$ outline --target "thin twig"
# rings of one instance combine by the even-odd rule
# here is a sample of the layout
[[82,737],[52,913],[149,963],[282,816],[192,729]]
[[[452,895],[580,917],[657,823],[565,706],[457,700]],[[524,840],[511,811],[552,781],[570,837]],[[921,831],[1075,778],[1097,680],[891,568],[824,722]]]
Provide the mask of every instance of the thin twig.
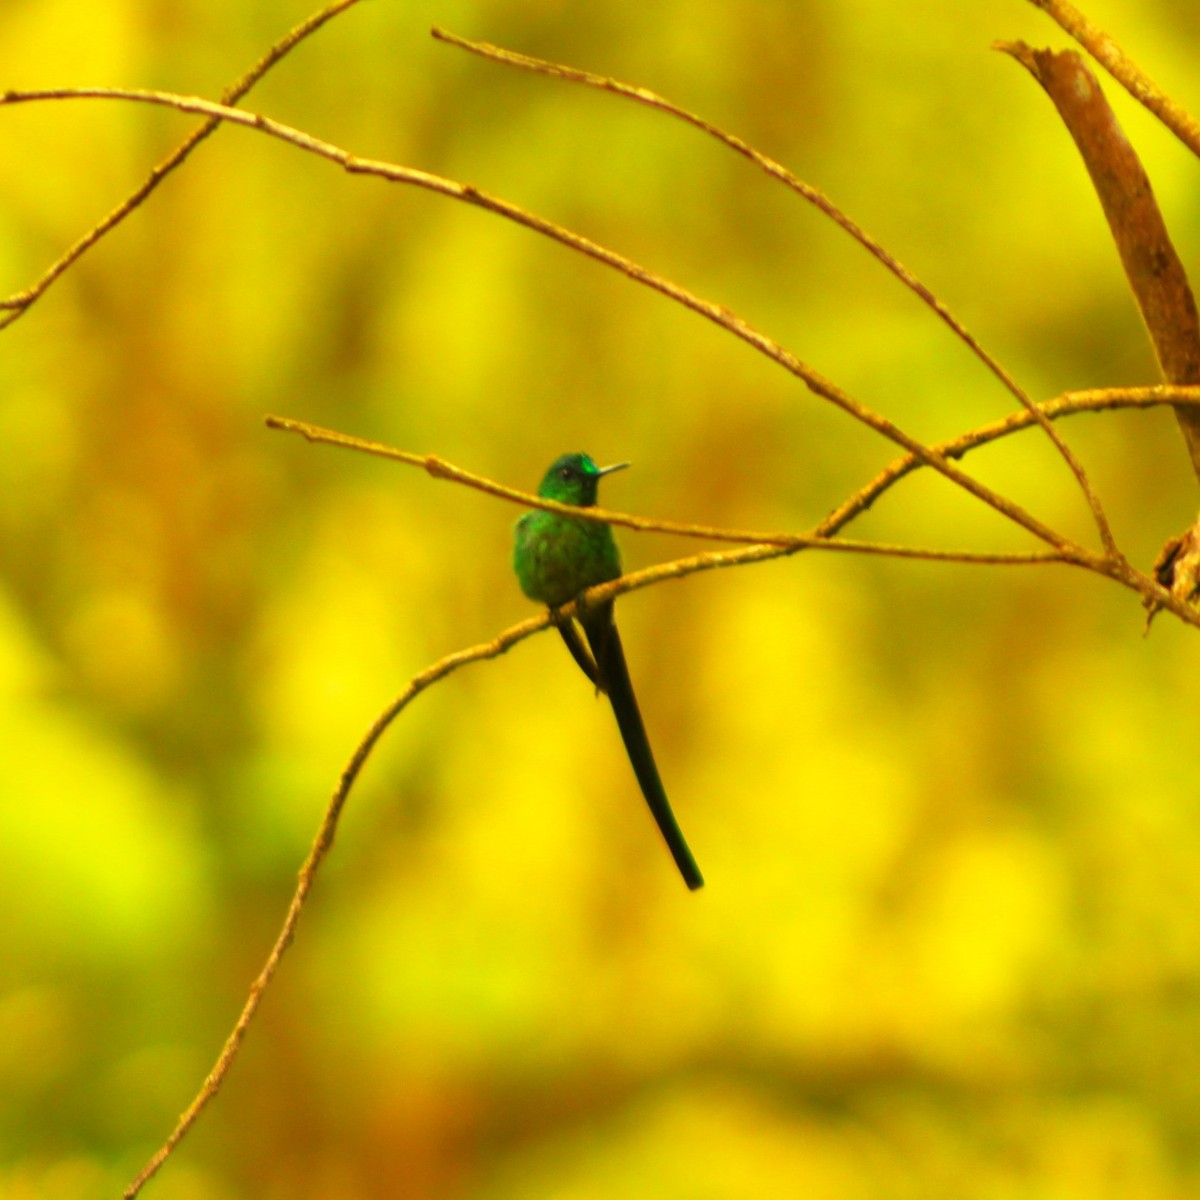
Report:
[[[221,125],[220,119],[211,117],[153,169],[145,181],[119,205],[71,246],[29,287],[0,301],[0,330],[14,322],[84,253],[143,203],[168,174],[183,163],[194,149]],[[273,66],[298,44],[335,16],[356,4],[360,0],[336,0],[294,28],[270,48],[260,61],[221,94],[221,102],[229,107],[237,103]]]
[[[796,548],[836,548],[909,557],[935,557],[961,561],[993,561],[993,556],[961,551],[927,551],[869,542],[833,541],[832,534],[869,508],[882,493],[925,463],[911,454],[898,458],[843,503],[810,534],[792,534],[781,531],[749,531],[647,518],[593,506],[584,512],[477,475],[436,456],[407,451],[291,418],[269,415],[264,420],[269,428],[298,434],[311,442],[333,445],[421,468],[434,477],[453,481],[518,504],[583,517],[635,530],[746,544],[762,544]],[[1138,388],[1093,389],[1067,393],[1037,406],[1040,414],[1051,419],[1087,412],[1186,405],[1200,409],[1200,386],[1155,385]],[[969,451],[1035,425],[1035,416],[1024,409],[997,421],[964,433],[933,448],[946,457],[957,459]],[[1003,555],[1001,562],[1061,561],[1061,555]]]
[[735,530],[689,523],[654,520],[592,506],[583,510],[504,485],[459,467],[437,456],[407,451],[291,418],[269,415],[264,420],[268,427],[279,431],[295,433],[314,443],[327,444],[395,461],[422,469],[434,478],[452,481],[517,504],[608,523],[640,531],[665,533],[697,538],[746,544],[768,544],[800,547],[806,540],[786,533]]
[[[1002,554],[932,550],[834,538],[821,531],[830,527],[829,519],[807,536],[788,538],[786,544],[755,544],[732,550],[710,551],[650,567],[589,590],[555,614],[545,613],[510,627],[491,641],[448,655],[421,672],[373,723],[344,769],[297,882],[282,928],[208,1077],[168,1138],[124,1195],[131,1200],[168,1158],[218,1092],[235,1059],[264,994],[292,940],[317,873],[331,846],[349,793],[379,738],[416,695],[461,666],[498,656],[522,640],[585,608],[606,602],[622,594],[701,572],[757,563],[811,549],[922,559],[941,562],[1036,565],[1058,563],[1091,569],[1119,581],[1199,628],[1200,613],[1124,562],[1066,545],[1048,553]],[[312,440],[354,449],[426,469],[433,477],[451,480],[511,501],[552,510],[560,506],[461,470],[442,460],[401,451],[282,418],[269,418],[272,428],[303,434]],[[1054,415],[1108,407],[1141,406],[1179,402],[1181,391],[1189,401],[1200,403],[1198,390],[1163,388],[1134,389],[1123,398],[1109,391],[1067,395],[1043,408]],[[598,510],[571,509],[572,515],[587,515],[636,528],[687,532],[689,527]],[[1032,425],[1032,417],[1024,411],[986,431],[994,437]],[[910,455],[908,469],[922,464]]]
[[1196,155],[1200,157],[1200,122],[1166,94],[1121,49],[1114,39],[1098,27],[1066,0],[1030,0],[1033,6],[1043,11],[1082,46],[1140,103],[1156,116]]
[[[945,550],[837,538],[832,535],[865,509],[900,478],[926,462],[911,455],[896,460],[807,534],[769,533],[759,542],[732,551],[713,551],[651,567],[590,590],[580,601],[590,606],[629,591],[700,571],[769,560],[808,550],[825,550],[946,562],[1000,565],[1066,564],[1088,569],[1125,584],[1147,601],[1169,610],[1200,629],[1200,611],[1163,588],[1156,579],[1137,570],[1122,557],[1094,553],[1065,540],[1051,552],[988,552]],[[761,536],[741,531],[655,520],[610,510],[566,506],[508,487],[456,467],[439,458],[405,451],[286,418],[269,417],[266,422],[273,428],[426,469],[432,476],[457,482],[513,502],[640,530],[733,541]],[[1092,390],[1066,393],[1038,408],[1051,418],[1089,411],[1185,404],[1200,408],[1200,387],[1153,386],[1142,388]],[[1024,411],[961,436],[938,448],[942,453],[958,456],[981,444],[1033,426],[1034,416]],[[560,609],[560,615],[574,615],[573,604]]]
[[[814,541],[825,540],[871,506],[889,487],[926,464],[916,456],[908,453],[892,462],[830,514],[810,536],[779,532],[745,531],[693,524],[648,519],[592,506],[584,516],[638,531],[668,533],[705,539],[806,548]],[[291,418],[269,415],[265,420],[269,428],[296,433],[313,442],[330,444],[422,468],[436,478],[446,478],[522,505],[577,514],[576,510],[468,472],[438,457],[406,451]],[[1038,412],[1050,420],[1081,413],[1166,406],[1200,408],[1200,386],[1159,385],[1131,388],[1092,389],[1069,392],[1038,405]],[[957,459],[974,449],[1033,426],[1035,415],[1022,410],[932,447],[947,459]]]
[[423,469],[434,478],[447,480],[520,505],[627,528],[640,532],[653,532],[693,538],[793,550],[815,549],[946,562],[1023,565],[1067,561],[1060,552],[986,552],[914,547],[882,542],[835,538],[823,535],[739,530],[643,517],[596,506],[581,507],[568,505],[513,488],[465,470],[436,456],[406,451],[293,419],[271,415],[266,418],[267,427],[281,431],[296,433],[311,442],[336,446]]
[[[612,600],[622,594],[702,571],[749,564],[795,553],[801,546],[757,545],[730,551],[709,552],[650,567],[591,589],[553,614],[546,612],[510,627],[491,640],[443,657],[417,675],[375,720],[345,765],[302,869],[280,930],[262,968],[249,989],[248,997],[210,1072],[165,1142],[125,1191],[124,1200],[132,1200],[170,1156],[220,1090],[234,1062],[263,997],[291,943],[318,872],[332,846],[348,796],[379,739],[416,696],[461,667],[500,656],[521,641],[580,611]],[[1056,562],[1083,566],[1065,553],[1040,553],[1021,557],[1024,563]],[[815,539],[824,549],[882,551],[881,547],[867,544],[857,546],[824,539]],[[911,557],[946,559],[944,554],[895,548],[895,552]],[[989,556],[989,561],[1016,562],[1016,556]]]
[[[1024,565],[1056,562],[1090,569],[1120,582],[1200,628],[1200,612],[1167,592],[1157,581],[1132,567],[1124,558],[1093,553],[1066,541],[1052,552],[988,552],[945,550],[837,538],[833,536],[899,478],[926,463],[910,455],[896,460],[807,534],[757,533],[649,519],[592,506],[585,509],[562,505],[465,471],[437,457],[412,453],[287,418],[267,417],[269,427],[301,434],[310,440],[364,452],[425,469],[436,478],[447,479],[520,504],[646,531],[731,541],[763,538],[740,550],[710,552],[648,568],[586,593],[589,605],[653,583],[709,569],[767,560],[813,549],[958,563]],[[1153,386],[1141,388],[1092,390],[1066,393],[1038,408],[1051,418],[1089,411],[1185,404],[1200,408],[1200,387]],[[937,449],[954,457],[987,442],[1033,426],[1033,415],[1023,411],[946,443]],[[573,606],[565,606],[561,614],[572,615]]]
[[[1137,388],[1094,389],[1066,393],[1038,406],[1041,413],[1051,420],[1080,413],[1129,408],[1141,409],[1161,406],[1188,407],[1200,411],[1200,387],[1163,384]],[[924,464],[910,454],[898,458],[888,465],[872,480],[839,505],[815,530],[820,534],[832,534],[869,508],[879,496],[901,479]],[[958,459],[971,450],[1032,426],[1034,417],[1024,410],[938,444],[933,448],[948,458]]]
[[147,103],[210,116],[255,130],[341,165],[346,171],[419,187],[483,209],[539,233],[612,268],[706,318],[771,359],[801,381],[814,393],[912,454],[963,489],[1052,547],[1074,551],[1078,548],[1020,506],[958,468],[890,420],[847,394],[789,351],[726,308],[705,299],[620,254],[518,206],[468,185],[425,171],[376,160],[357,158],[339,147],[263,115],[173,93],[140,89],[61,88],[13,91],[0,94],[0,105],[44,100],[101,99]]
[[[816,393],[909,451],[906,462],[928,465],[1054,547],[1051,552],[996,554],[931,550],[831,538],[818,533],[697,555],[647,569],[593,589],[563,611],[569,616],[576,605],[593,605],[628,591],[700,571],[757,562],[811,548],[959,562],[1028,563],[1060,562],[1100,571],[1139,590],[1155,586],[1118,559],[1097,501],[1093,509],[1110,555],[1101,558],[1071,544],[1021,509],[954,467],[943,452],[924,446],[885,418],[853,400],[790,353],[734,315],[601,246],[469,186],[409,168],[362,159],[283,124],[230,107],[274,62],[322,23],[358,1],[339,0],[285,37],[246,78],[226,93],[222,105],[168,93],[107,89],[69,89],[4,94],[0,103],[82,97],[123,99],[162,104],[210,119],[157,168],[141,188],[66,252],[33,287],[1,303],[0,328],[16,319],[76,259],[145,200],[154,189],[223,120],[253,128],[339,163],[347,170],[423,187],[494,212],[597,259],[701,314],[781,364]],[[543,614],[510,627],[493,640],[447,656],[420,673],[374,722],[344,768],[300,875],[281,930],[209,1075],[165,1143],[126,1191],[127,1200],[135,1196],[164,1163],[220,1089],[266,992],[292,940],[319,870],[329,852],[351,790],[382,734],[417,695],[462,666],[495,657],[553,623],[550,614]],[[460,471],[437,458],[390,452],[387,456],[415,463],[436,477],[452,479],[522,503],[551,505]],[[736,540],[757,539],[759,535],[642,520],[622,514],[603,514],[603,518],[642,528]],[[1043,407],[1034,406],[1013,383],[1010,388],[1028,407],[1023,424],[1011,420],[1002,432],[1043,423],[1072,465],[1075,461],[1053,432]],[[891,268],[957,330],[961,329],[940,303],[896,263]],[[1160,603],[1197,625],[1200,617],[1158,588]],[[1003,382],[1007,377],[963,329],[960,333]],[[297,423],[278,422],[276,427],[312,435]],[[1084,474],[1077,471],[1086,494],[1092,496]]]
[[735,135],[646,88],[562,64],[542,60],[480,41],[472,41],[435,26],[431,31],[433,38],[501,64],[577,83],[629,99],[687,123],[748,159],[772,178],[780,182],[831,219],[935,313],[1031,415],[1055,447],[1073,475],[1088,506],[1102,542],[1110,554],[1119,554],[1103,505],[1083,467],[1057,430],[1039,412],[1029,395],[938,298],[933,292],[821,191]]
[[441,678],[470,663],[496,657],[520,641],[552,623],[548,612],[511,627],[493,640],[444,657],[411,680],[406,688],[376,719],[345,766],[298,879],[284,922],[260,973],[253,982],[243,1008],[214,1065],[195,1098],[181,1116],[174,1130],[124,1193],[125,1200],[132,1200],[163,1164],[221,1088],[265,992],[291,942],[317,872],[333,844],[342,810],[353,786],[377,741],[406,706],[420,693]]

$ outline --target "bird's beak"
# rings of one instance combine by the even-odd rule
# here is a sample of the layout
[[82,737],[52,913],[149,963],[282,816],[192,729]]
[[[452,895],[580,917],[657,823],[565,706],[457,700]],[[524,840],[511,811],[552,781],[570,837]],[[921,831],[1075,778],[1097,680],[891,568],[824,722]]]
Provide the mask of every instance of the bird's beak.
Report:
[[632,464],[628,462],[622,462],[597,469],[597,475],[602,476],[628,467]]

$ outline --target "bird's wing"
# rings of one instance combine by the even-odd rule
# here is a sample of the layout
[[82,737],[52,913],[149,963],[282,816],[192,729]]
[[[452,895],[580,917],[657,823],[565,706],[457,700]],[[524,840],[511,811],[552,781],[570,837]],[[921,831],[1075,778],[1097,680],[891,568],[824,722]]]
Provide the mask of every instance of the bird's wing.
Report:
[[585,644],[573,619],[562,619],[555,622],[563,640],[576,662],[600,693],[606,690],[592,655]]

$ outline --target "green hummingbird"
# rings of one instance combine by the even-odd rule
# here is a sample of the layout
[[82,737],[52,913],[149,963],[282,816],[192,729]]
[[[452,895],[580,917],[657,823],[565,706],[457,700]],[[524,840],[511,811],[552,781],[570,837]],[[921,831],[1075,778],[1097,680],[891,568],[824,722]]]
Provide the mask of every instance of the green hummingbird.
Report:
[[[656,766],[630,680],[620,638],[613,617],[613,601],[591,607],[578,620],[587,641],[586,647],[573,621],[560,621],[557,626],[573,658],[598,690],[608,694],[625,747],[647,804],[689,889],[701,888],[704,881],[675,819]],[[556,610],[590,587],[618,578],[622,573],[618,548],[609,524],[533,509],[516,521],[513,563],[522,591],[531,599]],[[621,463],[599,469],[586,453],[563,454],[548,469],[538,489],[538,497],[584,508],[595,504],[600,478],[630,464]]]

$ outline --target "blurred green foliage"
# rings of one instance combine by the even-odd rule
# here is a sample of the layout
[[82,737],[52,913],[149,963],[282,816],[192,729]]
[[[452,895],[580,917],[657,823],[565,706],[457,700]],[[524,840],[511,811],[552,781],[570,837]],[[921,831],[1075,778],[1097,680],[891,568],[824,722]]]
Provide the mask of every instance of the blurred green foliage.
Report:
[[[1185,1197],[1200,1188],[1200,794],[1189,752],[1200,694],[1193,633],[1164,617],[1146,642],[1132,595],[1062,569],[997,570],[807,555],[646,591],[621,601],[627,650],[667,786],[710,884],[689,897],[645,815],[609,716],[551,636],[447,680],[405,714],[367,770],[293,949],[221,1097],[148,1194],[166,1200],[415,1198],[633,1200]],[[64,1200],[116,1194],[158,1143],[206,1071],[273,936],[330,788],[366,724],[420,667],[529,613],[508,567],[514,509],[392,465],[267,433],[261,415],[272,410],[446,457],[519,486],[568,448],[635,461],[606,499],[636,512],[749,527],[808,528],[892,454],[727,335],[594,264],[480,212],[339,170],[243,130],[224,130],[0,339],[0,1197]],[[376,0],[338,19],[266,78],[248,104],[351,149],[459,177],[573,226],[736,310],[918,436],[947,437],[1013,406],[940,325],[829,224],[727,151],[650,111],[481,62],[429,40],[430,24],[646,84],[739,133],[820,186],[928,282],[1038,398],[1072,387],[1154,381],[1154,368],[1095,201],[1066,135],[1031,80],[987,48],[994,38],[1066,39],[1018,0],[913,7],[884,0],[596,3]],[[0,12],[0,87],[110,83],[216,96],[308,9],[295,3],[7,0]],[[111,103],[25,105],[0,112],[0,289],[22,289],[192,127],[178,114]],[[1193,515],[1194,485],[1172,417],[1163,412],[1075,418],[1065,429],[1099,486],[1126,550],[1142,564]],[[935,479],[913,478],[853,529],[856,535],[973,548],[1024,546],[1018,535]],[[1196,16],[1168,3],[1099,0],[1088,8],[1177,98],[1195,105]],[[1062,465],[1033,432],[968,461],[1044,519],[1086,537],[1086,513]],[[1200,247],[1198,164],[1108,83],[1188,263]],[[693,547],[625,534],[626,562],[642,566]]]

